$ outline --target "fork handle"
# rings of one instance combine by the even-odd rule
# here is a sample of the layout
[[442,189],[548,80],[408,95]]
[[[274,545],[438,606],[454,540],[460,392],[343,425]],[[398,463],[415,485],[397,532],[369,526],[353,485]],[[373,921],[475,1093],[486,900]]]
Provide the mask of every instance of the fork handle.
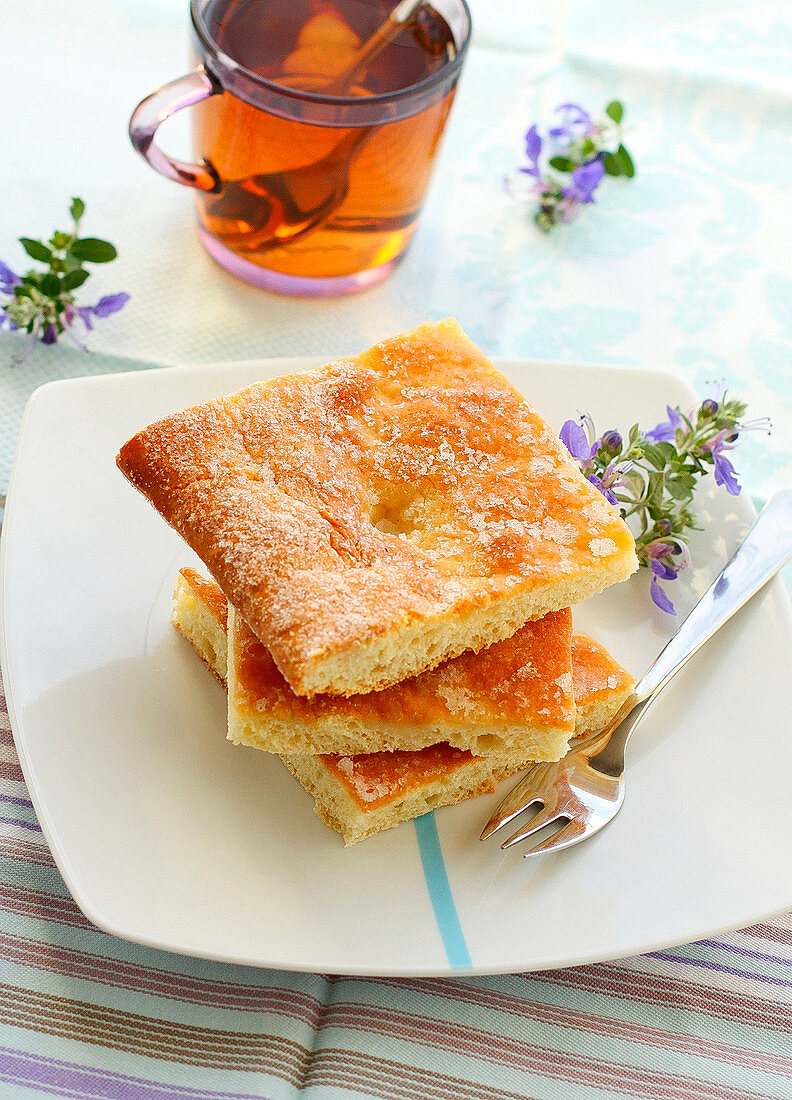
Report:
[[792,490],[783,490],[772,497],[730,560],[635,686],[636,704],[647,702],[654,697],[718,629],[774,576],[792,556]]

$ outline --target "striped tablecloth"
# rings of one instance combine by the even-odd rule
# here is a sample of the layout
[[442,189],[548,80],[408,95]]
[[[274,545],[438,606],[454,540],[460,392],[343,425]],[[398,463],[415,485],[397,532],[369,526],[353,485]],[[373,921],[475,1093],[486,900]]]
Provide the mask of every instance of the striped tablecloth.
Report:
[[0,697],[0,1096],[7,1100],[45,1096],[101,1100],[291,1100],[296,1097],[376,1097],[385,1100],[567,1100],[622,1096],[661,1100],[779,1100],[792,1094],[792,916],[784,916],[728,936],[646,956],[579,968],[495,977],[430,979],[354,978],[261,971],[173,956],[114,939],[91,926],[66,891],[35,819],[15,753],[4,700]]
[[114,939],[91,926],[67,893],[37,825],[15,754],[4,701],[0,698],[0,1094],[7,1100],[46,1096],[101,1100],[222,1100],[377,1097],[386,1100],[589,1100],[619,1096],[662,1100],[778,1100],[792,1095],[792,916],[785,916],[724,937],[632,959],[570,969],[495,977],[428,979],[353,978],[261,971],[182,958]]

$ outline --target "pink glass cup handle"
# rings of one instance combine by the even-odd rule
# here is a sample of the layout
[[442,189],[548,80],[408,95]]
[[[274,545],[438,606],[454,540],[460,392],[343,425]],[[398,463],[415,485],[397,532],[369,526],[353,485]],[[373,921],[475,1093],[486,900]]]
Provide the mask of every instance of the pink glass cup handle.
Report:
[[159,127],[164,121],[180,110],[193,106],[222,91],[202,67],[195,71],[170,82],[141,101],[132,114],[129,125],[129,135],[134,148],[160,174],[176,182],[207,192],[218,192],[221,188],[220,178],[211,163],[203,160],[196,164],[189,164],[167,156],[153,141]]

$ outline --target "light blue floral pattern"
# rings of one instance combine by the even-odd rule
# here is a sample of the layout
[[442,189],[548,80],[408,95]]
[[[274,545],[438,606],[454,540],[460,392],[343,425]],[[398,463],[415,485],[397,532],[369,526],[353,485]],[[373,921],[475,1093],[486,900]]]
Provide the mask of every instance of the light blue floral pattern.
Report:
[[[95,350],[155,364],[348,351],[431,316],[453,315],[493,355],[558,358],[678,370],[700,390],[717,377],[746,398],[754,415],[771,415],[775,431],[739,456],[746,485],[759,496],[792,481],[792,218],[789,214],[792,25],[787,0],[647,4],[500,0],[496,4],[473,3],[476,32],[420,226],[408,256],[391,280],[357,299],[305,303],[272,297],[232,280],[205,256],[195,235],[191,195],[157,177],[133,156],[125,134],[125,119],[138,98],[185,68],[186,4],[181,0],[97,0],[96,10],[70,4],[68,16],[48,0],[35,0],[66,52],[82,59],[89,77],[70,81],[70,112],[59,117],[56,173],[50,144],[41,141],[60,90],[55,75],[40,70],[35,96],[18,97],[4,117],[8,155],[0,163],[6,216],[0,229],[0,255],[12,265],[19,260],[16,232],[43,232],[63,204],[65,180],[85,192],[96,232],[107,231],[120,246],[111,286],[96,286],[100,294],[121,285],[133,295],[128,307],[90,341]],[[597,113],[613,97],[626,104],[626,141],[638,168],[634,181],[609,180],[576,222],[543,237],[532,224],[530,208],[510,197],[502,181],[522,163],[525,130],[561,102],[574,101]],[[23,87],[38,59],[26,9],[11,5],[4,18],[4,40],[21,44],[5,53],[7,87]],[[16,408],[16,377],[3,370],[0,381]],[[177,119],[167,145],[179,152]],[[30,369],[39,377],[48,373],[42,358]]]

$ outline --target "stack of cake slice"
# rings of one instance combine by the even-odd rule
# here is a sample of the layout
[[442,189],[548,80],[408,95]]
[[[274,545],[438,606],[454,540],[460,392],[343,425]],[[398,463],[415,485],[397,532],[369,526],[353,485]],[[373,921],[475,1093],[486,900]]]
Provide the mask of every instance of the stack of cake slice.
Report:
[[[228,605],[220,587],[188,568],[178,574],[171,620],[229,692],[229,737],[239,743],[278,753],[286,767],[314,797],[318,815],[350,844],[431,810],[492,790],[495,783],[539,760],[559,759],[572,735],[582,736],[607,724],[622,704],[632,688],[632,678],[590,637],[572,633],[569,611],[553,613],[519,631],[519,636],[494,645],[480,655],[466,654],[404,684],[403,703],[399,686],[351,698],[317,696],[310,700],[293,693],[260,643],[253,643],[241,661],[228,632]],[[383,743],[425,746],[367,751],[381,730]]]
[[174,602],[174,621],[229,689],[229,738],[276,754],[317,800],[317,812],[350,843],[435,806],[469,797],[533,761],[560,759],[574,733],[599,727],[617,710],[630,689],[631,679],[591,639],[573,638],[569,606],[628,576],[637,565],[631,534],[618,514],[580,472],[554,433],[451,320],[385,341],[357,358],[340,360],[317,370],[274,379],[168,417],[144,429],[122,448],[118,465],[203,560],[214,580],[182,570]]

